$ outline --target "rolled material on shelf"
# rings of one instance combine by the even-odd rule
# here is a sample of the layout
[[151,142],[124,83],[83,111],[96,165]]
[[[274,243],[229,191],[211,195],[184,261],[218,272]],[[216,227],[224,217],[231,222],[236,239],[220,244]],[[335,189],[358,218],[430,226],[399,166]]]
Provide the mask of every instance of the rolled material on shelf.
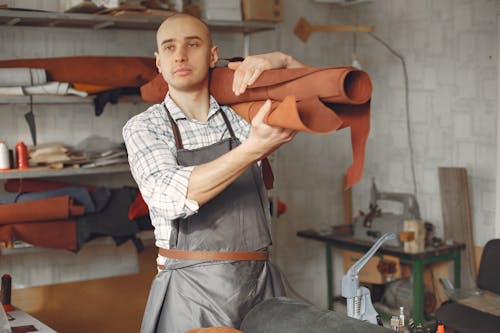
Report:
[[37,85],[43,84],[47,82],[46,73],[44,69],[32,68],[2,68],[0,71],[0,87],[28,86]]
[[319,333],[342,333],[346,332],[355,333],[368,333],[373,332],[375,333],[390,332],[394,331],[367,322],[348,317],[344,314],[338,312],[322,310],[312,305],[303,303],[292,299],[281,297],[268,299],[260,303],[250,310],[243,320],[240,329],[246,333],[306,333],[310,332]]
[[0,241],[10,245],[15,241],[22,241],[40,247],[55,248],[71,250],[77,250],[76,233],[76,220],[63,220],[61,221],[55,221],[37,222],[17,224],[1,225],[0,223]]
[[71,88],[69,82],[57,82],[54,81],[38,85],[23,86],[11,87],[0,87],[0,95],[12,95],[16,96],[33,95],[76,95],[82,97],[88,96],[88,93],[84,91],[81,91]]
[[38,221],[59,220],[63,220],[68,219],[72,216],[80,216],[84,214],[84,207],[74,204],[72,199],[68,196],[61,196],[63,197],[58,197],[33,201],[0,205],[0,225],[5,224],[14,224]]
[[90,56],[76,56],[74,57],[59,57],[49,58],[27,59],[0,60],[0,68],[15,67],[25,67],[45,69],[49,80],[63,82],[92,84],[104,86],[117,87],[137,87],[146,83],[153,79],[157,73],[155,58],[137,57]]
[[[372,90],[372,84],[368,75],[364,72],[351,67],[344,67],[283,69],[264,71],[253,85],[248,87],[244,94],[237,96],[232,91],[233,70],[221,67],[213,69],[211,73],[210,92],[220,104],[230,104],[238,114],[249,121],[266,99],[274,101],[271,112],[265,120],[268,124],[306,132],[320,134],[332,132],[347,127],[351,128],[351,141],[353,156],[353,163],[346,172],[346,188],[350,187],[361,179],[364,163],[365,149],[370,127],[370,102]],[[157,75],[154,80],[141,87],[141,94],[144,100],[151,102],[162,102],[168,90],[168,86],[161,75]]]

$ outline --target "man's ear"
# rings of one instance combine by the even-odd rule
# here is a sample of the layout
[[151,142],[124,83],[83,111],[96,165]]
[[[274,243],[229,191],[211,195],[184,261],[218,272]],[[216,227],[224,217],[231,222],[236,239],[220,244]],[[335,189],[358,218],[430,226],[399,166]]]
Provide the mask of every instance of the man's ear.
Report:
[[161,73],[160,60],[160,56],[158,52],[154,52],[155,57],[156,59],[155,64],[156,62],[156,66],[159,72]]
[[214,68],[216,63],[218,60],[218,45],[217,47],[216,45],[212,47],[210,53],[211,51],[210,58],[210,68]]

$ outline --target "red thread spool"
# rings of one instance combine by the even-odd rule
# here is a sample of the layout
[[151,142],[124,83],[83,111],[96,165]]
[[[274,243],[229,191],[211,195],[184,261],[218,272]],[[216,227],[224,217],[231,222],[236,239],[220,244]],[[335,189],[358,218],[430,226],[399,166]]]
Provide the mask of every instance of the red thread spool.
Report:
[[25,169],[29,168],[28,159],[28,153],[26,145],[21,141],[16,144],[17,163],[19,169]]

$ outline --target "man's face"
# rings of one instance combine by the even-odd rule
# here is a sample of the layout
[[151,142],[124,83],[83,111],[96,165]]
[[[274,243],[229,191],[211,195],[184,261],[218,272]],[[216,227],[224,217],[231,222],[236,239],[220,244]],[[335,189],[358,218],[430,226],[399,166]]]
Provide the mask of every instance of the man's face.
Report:
[[214,67],[217,60],[217,46],[212,47],[209,32],[206,26],[196,18],[185,15],[171,18],[162,24],[157,33],[157,38],[158,52],[155,53],[156,59],[156,64],[159,70],[168,84],[170,90],[187,91],[195,91],[201,89],[208,84],[208,71],[210,67]]

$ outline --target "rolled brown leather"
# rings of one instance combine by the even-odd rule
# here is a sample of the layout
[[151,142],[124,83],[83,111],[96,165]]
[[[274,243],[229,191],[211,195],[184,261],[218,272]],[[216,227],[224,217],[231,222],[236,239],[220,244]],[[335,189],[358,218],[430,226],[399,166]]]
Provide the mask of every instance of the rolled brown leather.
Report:
[[72,216],[80,216],[84,214],[84,207],[74,204],[72,199],[68,196],[61,196],[52,198],[0,205],[0,224],[24,223],[37,221],[60,220],[64,220],[69,218]]
[[173,259],[192,260],[201,260],[224,261],[228,260],[251,261],[259,261],[268,259],[268,251],[242,252],[226,252],[204,251],[188,251],[171,249],[159,248],[159,253],[161,256]]
[[158,72],[156,67],[154,58],[144,57],[91,56],[75,56],[73,57],[64,57],[4,60],[0,61],[0,68],[11,67],[24,67],[45,69],[49,80],[54,81],[89,84],[112,87],[138,87],[152,80]]
[[[266,124],[312,133],[329,133],[345,127],[351,127],[351,142],[353,154],[353,163],[348,169],[346,175],[346,188],[350,187],[361,179],[364,163],[365,148],[370,126],[370,102],[372,90],[372,85],[368,75],[364,72],[351,67],[281,69],[264,71],[253,85],[247,88],[244,94],[237,96],[232,92],[233,69],[221,68],[212,69],[210,83],[210,92],[220,104],[230,104],[235,111],[249,122],[267,98],[275,101],[272,106],[272,110],[265,120]],[[146,101],[155,102],[161,102],[168,90],[168,86],[161,75],[157,75],[154,80],[141,87],[141,95]]]

